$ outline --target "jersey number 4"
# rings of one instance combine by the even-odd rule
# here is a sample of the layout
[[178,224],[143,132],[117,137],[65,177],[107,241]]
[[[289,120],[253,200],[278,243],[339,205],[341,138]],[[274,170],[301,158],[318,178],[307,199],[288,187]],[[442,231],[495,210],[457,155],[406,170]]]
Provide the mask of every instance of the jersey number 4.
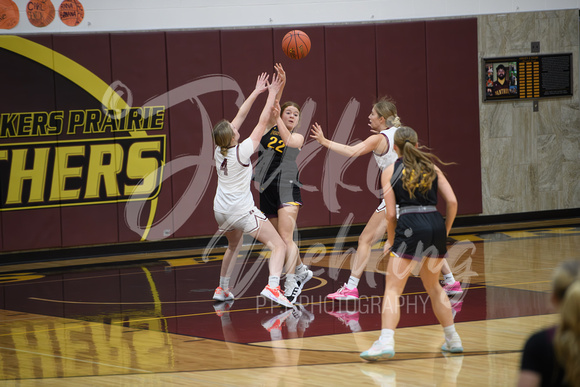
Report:
[[226,177],[228,174],[228,170],[227,163],[228,159],[226,157],[222,163],[220,167],[220,171],[222,171]]

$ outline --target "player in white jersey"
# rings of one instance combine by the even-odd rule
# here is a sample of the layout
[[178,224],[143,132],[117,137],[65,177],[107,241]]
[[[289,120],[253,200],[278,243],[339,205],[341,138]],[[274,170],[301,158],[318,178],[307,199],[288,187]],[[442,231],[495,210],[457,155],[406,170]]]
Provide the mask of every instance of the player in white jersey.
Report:
[[[247,233],[271,249],[271,257],[269,261],[269,275],[268,284],[260,294],[283,306],[293,307],[280,289],[279,284],[286,252],[286,246],[274,227],[254,204],[250,188],[252,175],[251,155],[256,151],[268,122],[279,114],[280,107],[275,97],[282,85],[282,80],[273,74],[272,84],[268,84],[268,75],[264,73],[258,77],[255,89],[241,106],[236,117],[230,122],[224,119],[213,128],[213,136],[216,147],[214,154],[218,176],[218,185],[214,201],[214,213],[220,229],[225,235],[228,241],[228,246],[223,258],[219,285],[214,294],[213,299],[220,302],[233,300],[234,296],[230,291],[229,282],[234,266],[233,262],[236,258],[241,247],[244,233]],[[240,143],[239,129],[257,96],[268,88],[268,97],[257,124],[249,137]]]
[[[344,156],[351,157],[357,157],[373,152],[374,157],[381,170],[392,163],[397,159],[397,155],[393,148],[393,137],[396,130],[401,124],[395,104],[391,100],[384,98],[374,104],[369,117],[369,125],[373,134],[363,141],[355,145],[342,144],[326,139],[319,124],[315,123],[312,128],[311,137],[315,138],[321,145]],[[380,204],[367,223],[358,240],[358,246],[355,254],[350,277],[347,283],[336,292],[326,296],[330,299],[342,300],[359,298],[358,283],[370,258],[372,245],[383,237],[387,229],[387,225],[384,200],[381,200]],[[354,332],[360,330],[358,319],[350,319],[346,322]]]

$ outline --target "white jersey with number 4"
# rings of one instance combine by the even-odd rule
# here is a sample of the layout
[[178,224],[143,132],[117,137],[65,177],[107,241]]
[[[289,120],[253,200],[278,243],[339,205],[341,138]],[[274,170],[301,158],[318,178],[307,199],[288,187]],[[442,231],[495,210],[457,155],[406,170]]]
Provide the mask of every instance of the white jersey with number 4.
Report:
[[221,154],[220,147],[215,147],[214,156],[218,177],[218,184],[216,194],[214,200],[214,211],[226,214],[233,215],[246,213],[252,209],[254,205],[254,201],[251,191],[252,168],[250,158],[255,150],[252,139],[248,138],[241,143],[228,149],[226,157]]

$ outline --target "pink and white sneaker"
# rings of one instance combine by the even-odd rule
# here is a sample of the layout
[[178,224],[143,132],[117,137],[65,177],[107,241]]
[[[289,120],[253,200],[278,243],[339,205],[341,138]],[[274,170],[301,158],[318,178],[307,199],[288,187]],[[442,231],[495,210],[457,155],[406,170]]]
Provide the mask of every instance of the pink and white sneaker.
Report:
[[443,288],[447,295],[450,296],[461,294],[463,293],[460,282],[456,281],[452,284],[445,284],[444,283]]
[[346,284],[344,284],[337,292],[333,293],[327,295],[327,298],[334,300],[355,300],[359,299],[359,293],[357,288],[352,289],[352,290],[347,288]]

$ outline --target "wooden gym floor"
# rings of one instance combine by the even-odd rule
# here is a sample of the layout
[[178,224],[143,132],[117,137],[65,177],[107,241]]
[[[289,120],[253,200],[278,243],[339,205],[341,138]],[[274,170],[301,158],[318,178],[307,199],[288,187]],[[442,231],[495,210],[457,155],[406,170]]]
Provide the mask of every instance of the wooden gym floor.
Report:
[[530,334],[557,321],[549,302],[551,271],[560,261],[579,258],[580,228],[573,225],[516,231],[455,235],[449,240],[450,262],[456,277],[462,282],[464,293],[451,299],[457,328],[466,350],[462,355],[444,355],[440,350],[443,338],[419,279],[411,276],[401,300],[401,321],[396,333],[396,356],[388,361],[368,363],[358,358],[379,336],[385,263],[379,259],[382,246],[377,244],[360,286],[360,302],[331,302],[324,297],[347,281],[355,239],[301,241],[301,255],[316,274],[302,292],[297,309],[278,308],[257,295],[267,282],[267,251],[245,248],[238,260],[233,280],[236,300],[228,304],[215,304],[211,299],[219,278],[222,251],[183,251],[100,258],[100,265],[75,266],[69,261],[0,267],[0,341],[0,386],[216,385],[221,386],[259,385],[479,386],[507,386],[516,384],[522,345]]

